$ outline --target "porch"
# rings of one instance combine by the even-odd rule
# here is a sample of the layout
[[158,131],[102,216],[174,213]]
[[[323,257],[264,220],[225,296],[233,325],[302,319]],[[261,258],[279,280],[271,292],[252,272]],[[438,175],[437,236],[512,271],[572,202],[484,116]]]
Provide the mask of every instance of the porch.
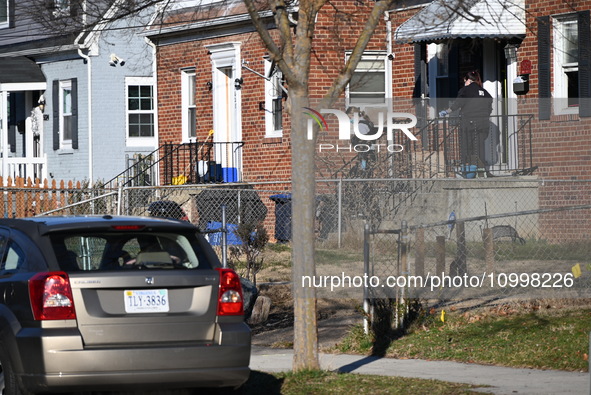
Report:
[[242,152],[243,142],[192,142],[188,143],[165,143],[148,155],[137,155],[132,158],[128,158],[128,168],[104,184],[113,187],[169,185],[201,184],[216,183],[230,183],[242,181]]
[[[394,140],[379,144],[367,145],[355,150],[357,153],[331,175],[336,178],[462,178],[466,176],[461,159],[460,144],[460,128],[461,120],[459,116],[432,118],[419,118],[415,135],[418,139],[414,142],[401,133],[393,133]],[[533,158],[532,141],[532,122],[535,117],[531,114],[513,114],[509,115],[490,116],[489,133],[485,143],[486,161],[486,170],[491,177],[508,177],[533,174],[537,168]]]
[[3,57],[0,66],[0,174],[6,182],[9,177],[13,180],[19,178],[35,180],[44,180],[48,177],[47,164],[47,159],[43,149],[43,109],[45,105],[43,94],[47,86],[45,77],[40,68],[35,62],[23,56],[18,57]]

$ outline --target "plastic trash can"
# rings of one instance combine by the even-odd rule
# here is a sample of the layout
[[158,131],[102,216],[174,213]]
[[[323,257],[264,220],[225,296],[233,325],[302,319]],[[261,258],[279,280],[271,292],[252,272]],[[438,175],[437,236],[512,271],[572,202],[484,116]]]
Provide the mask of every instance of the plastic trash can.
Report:
[[291,194],[278,194],[270,196],[269,198],[275,202],[275,239],[280,242],[287,242],[291,240],[291,221],[292,217],[291,198]]

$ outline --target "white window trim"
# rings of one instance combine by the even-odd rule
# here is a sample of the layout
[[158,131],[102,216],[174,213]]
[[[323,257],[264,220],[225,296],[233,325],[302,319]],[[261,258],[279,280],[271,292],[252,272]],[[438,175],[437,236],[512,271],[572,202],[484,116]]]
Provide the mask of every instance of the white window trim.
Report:
[[[64,114],[64,90],[69,89],[70,91],[70,100],[72,100],[71,94],[72,84],[72,80],[63,80],[59,82],[59,131],[60,149],[72,149],[72,139],[66,140],[64,138],[64,116],[68,114]],[[72,102],[70,102],[70,109],[71,111],[72,106]],[[70,118],[73,114],[70,112],[69,114]]]
[[264,64],[265,76],[269,76],[269,78],[264,84],[265,94],[265,138],[275,138],[283,136],[283,127],[280,129],[275,129],[274,121],[273,104],[274,94],[279,87],[275,84],[280,84],[277,73],[281,73],[278,69],[274,74],[270,76],[271,68],[274,64],[269,59],[265,59]]
[[[188,115],[189,103],[189,91],[190,87],[189,84],[191,81],[191,77],[194,77],[192,82],[195,82],[196,74],[195,68],[181,69],[181,93],[182,97],[181,101],[182,113],[182,126],[183,142],[196,142],[196,136],[189,136],[189,119]],[[196,103],[192,106],[196,108]]]
[[[157,145],[158,138],[157,134],[158,126],[157,120],[158,120],[156,108],[157,107],[156,98],[156,94],[154,80],[152,77],[126,77],[125,82],[125,112],[126,134],[126,145],[129,147],[145,147],[149,146],[153,147]],[[128,96],[129,86],[134,86],[137,85],[152,85],[153,103],[152,113],[154,114],[154,137],[129,137],[129,98]]]
[[[579,107],[568,107],[568,84],[563,72],[563,46],[562,27],[565,22],[577,21],[576,14],[572,14],[553,18],[553,51],[553,92],[552,97],[553,107],[553,111],[555,115],[579,114]],[[573,67],[578,70],[578,64]]]
[[[379,52],[373,51],[365,51],[360,60],[382,61],[384,64],[384,103],[366,103],[372,106],[376,106],[387,105],[389,100],[391,97],[392,75],[391,71],[390,62],[387,56],[387,53],[380,51]],[[351,106],[349,85],[348,83],[345,90],[346,106],[347,107]],[[346,62],[350,56],[352,52],[346,52],[345,61]],[[358,105],[357,103],[352,105]]]

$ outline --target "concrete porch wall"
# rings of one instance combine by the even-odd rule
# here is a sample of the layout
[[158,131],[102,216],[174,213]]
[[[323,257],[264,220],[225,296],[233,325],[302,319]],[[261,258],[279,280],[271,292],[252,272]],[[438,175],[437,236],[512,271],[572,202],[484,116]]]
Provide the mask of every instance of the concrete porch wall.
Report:
[[[426,181],[411,203],[401,209],[395,220],[382,223],[381,229],[396,229],[400,227],[402,220],[406,220],[409,226],[440,223],[449,219],[451,211],[455,212],[456,219],[459,220],[488,215],[508,214],[518,212],[539,209],[539,198],[538,193],[539,183],[535,177],[523,177],[519,178],[503,179],[448,180]],[[520,235],[530,237],[539,237],[538,214],[529,214],[525,216],[498,218],[488,220],[488,226],[501,225],[510,225],[516,228]],[[485,227],[485,221],[477,221],[466,224],[466,236],[468,240],[481,240],[481,229]],[[438,226],[437,233],[445,233],[446,226]]]

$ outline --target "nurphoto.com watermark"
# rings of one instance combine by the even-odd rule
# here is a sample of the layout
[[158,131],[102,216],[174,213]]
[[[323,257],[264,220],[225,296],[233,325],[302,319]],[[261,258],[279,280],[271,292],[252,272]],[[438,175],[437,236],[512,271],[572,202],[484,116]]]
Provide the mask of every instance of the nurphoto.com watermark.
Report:
[[459,275],[453,275],[443,272],[435,274],[429,273],[425,276],[409,275],[392,275],[381,278],[375,275],[348,275],[341,271],[340,275],[302,276],[300,285],[305,288],[325,288],[333,292],[343,288],[403,288],[426,289],[432,292],[445,288],[497,288],[501,289],[512,288],[520,288],[553,289],[572,288],[575,284],[575,275],[571,273],[535,273],[504,273],[484,272],[477,275],[470,275],[466,273]]
[[301,276],[294,284],[300,288],[314,289],[318,296],[324,298],[396,298],[403,294],[410,298],[435,298],[441,300],[475,300],[481,298],[492,298],[491,300],[505,297],[530,299],[561,298],[574,299],[591,297],[591,289],[586,285],[588,280],[572,272],[510,272],[452,273],[443,272],[420,275],[403,274],[399,275],[378,275],[366,273],[350,274],[338,270],[331,274]]
[[[377,121],[373,133],[362,133],[359,126],[360,122],[360,116],[359,112],[354,112],[352,118],[344,111],[333,109],[321,109],[317,111],[309,107],[305,107],[302,112],[309,117],[307,124],[307,139],[314,140],[314,125],[316,124],[320,131],[329,131],[327,116],[333,116],[337,119],[339,143],[318,143],[318,152],[365,152],[374,151],[403,152],[404,146],[400,144],[391,143],[394,139],[394,133],[402,133],[411,140],[416,141],[417,137],[410,131],[417,125],[417,119],[415,115],[410,113],[400,113],[387,110],[377,112]],[[376,142],[384,135],[389,143],[385,144]],[[351,140],[354,135],[361,142],[353,144]]]

